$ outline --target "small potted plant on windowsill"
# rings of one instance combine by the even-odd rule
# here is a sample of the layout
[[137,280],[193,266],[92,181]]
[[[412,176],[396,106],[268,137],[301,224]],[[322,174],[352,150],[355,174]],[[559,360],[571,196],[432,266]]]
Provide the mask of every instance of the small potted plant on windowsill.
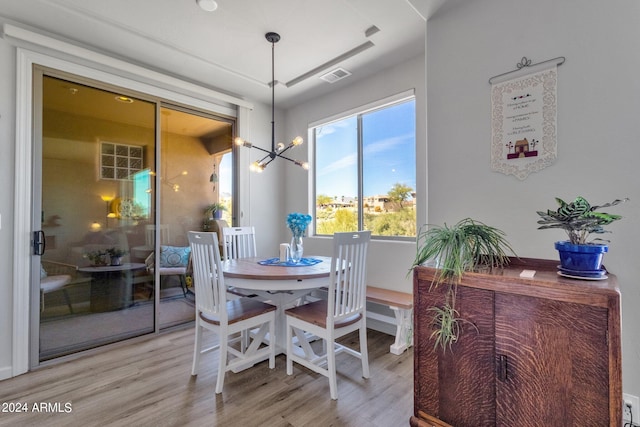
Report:
[[516,254],[505,238],[505,234],[500,230],[469,218],[462,220],[453,226],[430,226],[425,230],[420,230],[417,239],[417,253],[411,268],[430,263],[438,270],[432,282],[432,286],[444,285],[448,287],[445,296],[445,300],[442,305],[428,308],[434,313],[433,321],[434,329],[431,335],[435,347],[439,346],[444,349],[457,341],[464,319],[460,318],[455,306],[457,284],[460,282],[465,272],[496,269],[506,266],[510,260],[507,253]]
[[608,251],[608,241],[598,238],[588,241],[589,235],[608,233],[603,227],[622,218],[621,216],[597,211],[599,209],[614,206],[629,200],[630,199],[617,199],[612,202],[601,205],[592,205],[584,198],[579,196],[573,201],[568,203],[561,199],[556,197],[557,202],[559,206],[557,210],[537,211],[541,219],[536,222],[541,225],[537,229],[561,228],[567,233],[569,240],[555,242],[555,248],[559,251],[560,261],[559,271],[561,275],[589,279],[597,279],[603,277],[605,272],[602,266],[602,260],[604,253]]

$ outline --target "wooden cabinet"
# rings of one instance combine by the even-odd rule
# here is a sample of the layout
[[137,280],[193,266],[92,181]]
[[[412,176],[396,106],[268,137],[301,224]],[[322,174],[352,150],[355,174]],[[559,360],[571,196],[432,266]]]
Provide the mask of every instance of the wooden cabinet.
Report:
[[[622,421],[621,351],[620,344],[620,295],[614,275],[603,281],[587,281],[564,278],[556,274],[557,261],[526,259],[514,259],[509,268],[492,274],[466,273],[457,291],[456,307],[463,322],[463,329],[458,341],[448,350],[436,349],[431,338],[433,314],[427,309],[435,305],[441,307],[447,285],[430,288],[436,270],[420,266],[414,270],[414,417],[411,425],[439,425],[435,423],[419,424],[418,416],[420,412],[456,427],[501,426],[620,426]],[[518,276],[523,269],[537,270],[533,279],[526,279]]]

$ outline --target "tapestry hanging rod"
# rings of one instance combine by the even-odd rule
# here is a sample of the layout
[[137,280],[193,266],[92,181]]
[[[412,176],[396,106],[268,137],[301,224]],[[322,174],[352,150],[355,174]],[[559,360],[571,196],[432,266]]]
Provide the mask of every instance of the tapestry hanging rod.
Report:
[[526,67],[531,67],[552,62],[555,62],[557,66],[561,65],[565,62],[566,58],[562,56],[532,64],[530,59],[523,57],[520,62],[516,64],[516,69],[511,71],[506,72],[492,77],[488,80],[489,84],[492,84],[494,79],[519,71]]

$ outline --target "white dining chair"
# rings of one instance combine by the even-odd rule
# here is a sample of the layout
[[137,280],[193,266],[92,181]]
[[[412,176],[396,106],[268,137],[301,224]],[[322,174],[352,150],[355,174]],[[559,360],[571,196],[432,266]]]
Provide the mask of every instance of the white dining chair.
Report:
[[252,226],[245,226],[241,227],[222,227],[223,243],[222,248],[223,246],[222,260],[224,261],[232,259],[255,257],[257,253],[256,249],[255,234],[255,228]]
[[[265,341],[267,332],[271,338],[275,336],[275,306],[248,298],[242,298],[227,300],[217,236],[215,232],[192,232],[187,233],[191,249],[194,285],[196,292],[196,325],[192,375],[197,375],[201,355],[219,348],[219,361],[216,388],[216,393],[221,393],[226,372],[230,370],[241,369],[268,358],[270,369],[275,368],[275,340]],[[202,350],[202,332],[204,328],[218,334],[218,344]],[[250,335],[252,339],[246,348],[240,335],[245,336]],[[260,332],[253,334],[247,334],[243,332],[256,329]]]
[[[222,261],[243,258],[255,257],[257,254],[255,236],[255,228],[252,226],[245,226],[241,227],[222,227],[221,232],[223,237],[222,248]],[[247,291],[228,286],[228,292],[233,295],[249,297],[254,295]]]
[[[336,354],[344,352],[360,359],[362,364],[362,377],[369,378],[369,371],[366,326],[366,266],[367,250],[371,235],[370,231],[335,233],[333,237],[333,252],[327,298],[292,308],[286,310],[287,375],[293,375],[293,361],[329,378],[330,394],[332,399],[337,400]],[[359,329],[359,351],[336,342],[337,339]],[[324,354],[319,355],[315,353],[307,339],[308,335],[324,340],[323,344]]]

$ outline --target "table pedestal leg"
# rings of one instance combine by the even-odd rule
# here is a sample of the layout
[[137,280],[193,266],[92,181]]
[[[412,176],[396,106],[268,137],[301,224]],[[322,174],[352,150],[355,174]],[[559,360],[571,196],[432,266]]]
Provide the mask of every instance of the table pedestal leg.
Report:
[[[279,291],[277,292],[271,291],[251,290],[252,293],[256,295],[258,299],[276,306],[276,320],[275,329],[276,355],[281,354],[286,354],[286,323],[285,310],[294,306],[299,299],[311,293],[314,289],[302,289],[304,290],[286,291]],[[232,372],[238,372],[252,366],[254,364],[240,366]],[[275,337],[268,337],[269,341]],[[265,357],[265,360],[269,357]]]

